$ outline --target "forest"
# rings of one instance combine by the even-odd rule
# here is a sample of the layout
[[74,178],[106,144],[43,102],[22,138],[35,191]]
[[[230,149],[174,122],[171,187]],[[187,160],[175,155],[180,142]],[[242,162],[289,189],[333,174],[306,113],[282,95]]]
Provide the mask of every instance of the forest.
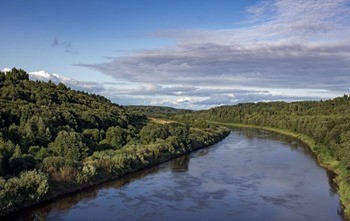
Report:
[[312,150],[317,154],[318,160],[321,165],[336,173],[335,182],[338,186],[341,201],[345,208],[344,212],[347,217],[350,217],[350,98],[347,94],[343,96],[323,101],[303,101],[287,103],[288,102],[271,102],[249,103],[239,104],[231,106],[222,106],[206,110],[190,113],[179,114],[171,117],[172,119],[185,122],[195,122],[199,119],[206,119],[210,122],[214,122],[229,126],[253,126],[265,129],[276,129],[287,134],[293,134],[305,141],[311,141],[307,144],[313,144]]
[[[0,72],[0,216],[26,206],[50,199],[56,196],[109,180],[140,169],[159,163],[203,147],[216,143],[229,134],[229,130],[225,127],[203,123],[185,123],[148,118],[143,112],[167,116],[178,111],[171,109],[148,110],[143,107],[122,107],[101,96],[71,89],[61,83],[31,81],[27,72],[14,68],[9,72]],[[187,110],[180,113],[189,113]]]
[[125,109],[128,110],[142,114],[146,115],[147,117],[154,118],[161,118],[166,119],[171,117],[172,115],[177,114],[183,114],[190,113],[194,112],[192,110],[184,109],[178,109],[170,107],[162,106],[148,106],[134,105],[130,105],[128,106],[124,106]]

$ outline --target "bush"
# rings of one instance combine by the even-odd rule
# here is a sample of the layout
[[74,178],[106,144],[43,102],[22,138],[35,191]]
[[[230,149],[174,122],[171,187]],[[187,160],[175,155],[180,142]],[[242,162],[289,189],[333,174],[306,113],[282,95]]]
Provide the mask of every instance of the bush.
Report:
[[88,155],[88,148],[82,140],[82,135],[73,131],[60,131],[57,136],[53,143],[49,143],[49,148],[55,155],[67,158],[68,159],[80,161]]
[[48,157],[43,160],[42,165],[42,169],[48,173],[51,181],[55,183],[59,183],[72,184],[77,182],[78,176],[81,173],[83,164],[81,162],[70,160],[72,159],[66,159],[62,157]]
[[23,171],[27,170],[31,170],[35,168],[36,164],[36,161],[33,156],[27,154],[23,154],[25,155],[15,156],[11,157],[9,161],[10,166],[13,174],[18,174]]
[[10,178],[6,181],[2,178],[0,178],[0,212],[2,213],[6,211],[11,209],[16,206],[25,204],[35,202],[48,193],[49,190],[48,179],[47,175],[45,173],[35,170],[31,171],[27,171],[22,173],[17,177]]

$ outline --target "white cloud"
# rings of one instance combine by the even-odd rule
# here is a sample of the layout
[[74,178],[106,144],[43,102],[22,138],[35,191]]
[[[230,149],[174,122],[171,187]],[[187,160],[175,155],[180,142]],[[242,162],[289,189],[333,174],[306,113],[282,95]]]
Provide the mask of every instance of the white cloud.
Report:
[[12,70],[9,68],[4,68],[3,67],[2,72],[7,73],[5,72],[10,72]]
[[51,79],[55,78],[59,79],[59,76],[55,77],[55,74],[50,74],[44,71],[36,71],[34,72],[29,72],[30,75],[32,79],[34,78],[36,80],[53,80]]
[[49,73],[45,71],[31,71],[33,72],[28,72],[30,80],[31,79],[32,80],[49,81],[50,80],[55,83],[63,83],[72,88],[76,90],[80,90],[87,91],[93,93],[99,93],[105,89],[103,85],[101,83],[95,82],[80,81],[67,77],[54,73]]
[[176,102],[174,103],[179,104],[189,103],[194,99],[192,99],[189,97],[183,97],[176,99]]

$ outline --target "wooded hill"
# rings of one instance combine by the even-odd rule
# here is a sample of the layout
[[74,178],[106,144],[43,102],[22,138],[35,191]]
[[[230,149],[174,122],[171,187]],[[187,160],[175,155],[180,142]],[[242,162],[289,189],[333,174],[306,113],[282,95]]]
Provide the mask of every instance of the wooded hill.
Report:
[[146,115],[147,117],[158,118],[168,118],[173,115],[176,114],[182,114],[189,113],[193,112],[193,111],[185,109],[178,109],[170,107],[162,106],[152,106],[134,105],[127,105],[129,106],[124,106],[125,109],[134,112],[138,112],[138,113]]
[[51,82],[29,81],[29,75],[25,71],[14,69],[6,73],[0,72],[0,215],[43,200],[51,198],[58,194],[66,193],[79,188],[120,176],[138,169],[158,163],[205,146],[210,145],[224,138],[229,132],[227,128],[215,126],[208,126],[197,128],[190,124],[171,122],[150,122],[144,114],[138,110],[126,109],[113,103],[104,97],[79,91],[72,90],[61,83],[57,85]]

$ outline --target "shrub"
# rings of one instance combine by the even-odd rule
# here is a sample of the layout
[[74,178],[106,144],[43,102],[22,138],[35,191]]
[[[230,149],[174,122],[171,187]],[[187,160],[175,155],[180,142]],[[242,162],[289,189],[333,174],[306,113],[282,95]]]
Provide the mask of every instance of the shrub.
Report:
[[11,178],[6,181],[2,178],[0,178],[0,211],[1,213],[13,208],[13,207],[24,204],[29,203],[35,202],[48,193],[49,190],[48,179],[47,175],[44,173],[36,170],[30,171],[22,172],[19,176]]

